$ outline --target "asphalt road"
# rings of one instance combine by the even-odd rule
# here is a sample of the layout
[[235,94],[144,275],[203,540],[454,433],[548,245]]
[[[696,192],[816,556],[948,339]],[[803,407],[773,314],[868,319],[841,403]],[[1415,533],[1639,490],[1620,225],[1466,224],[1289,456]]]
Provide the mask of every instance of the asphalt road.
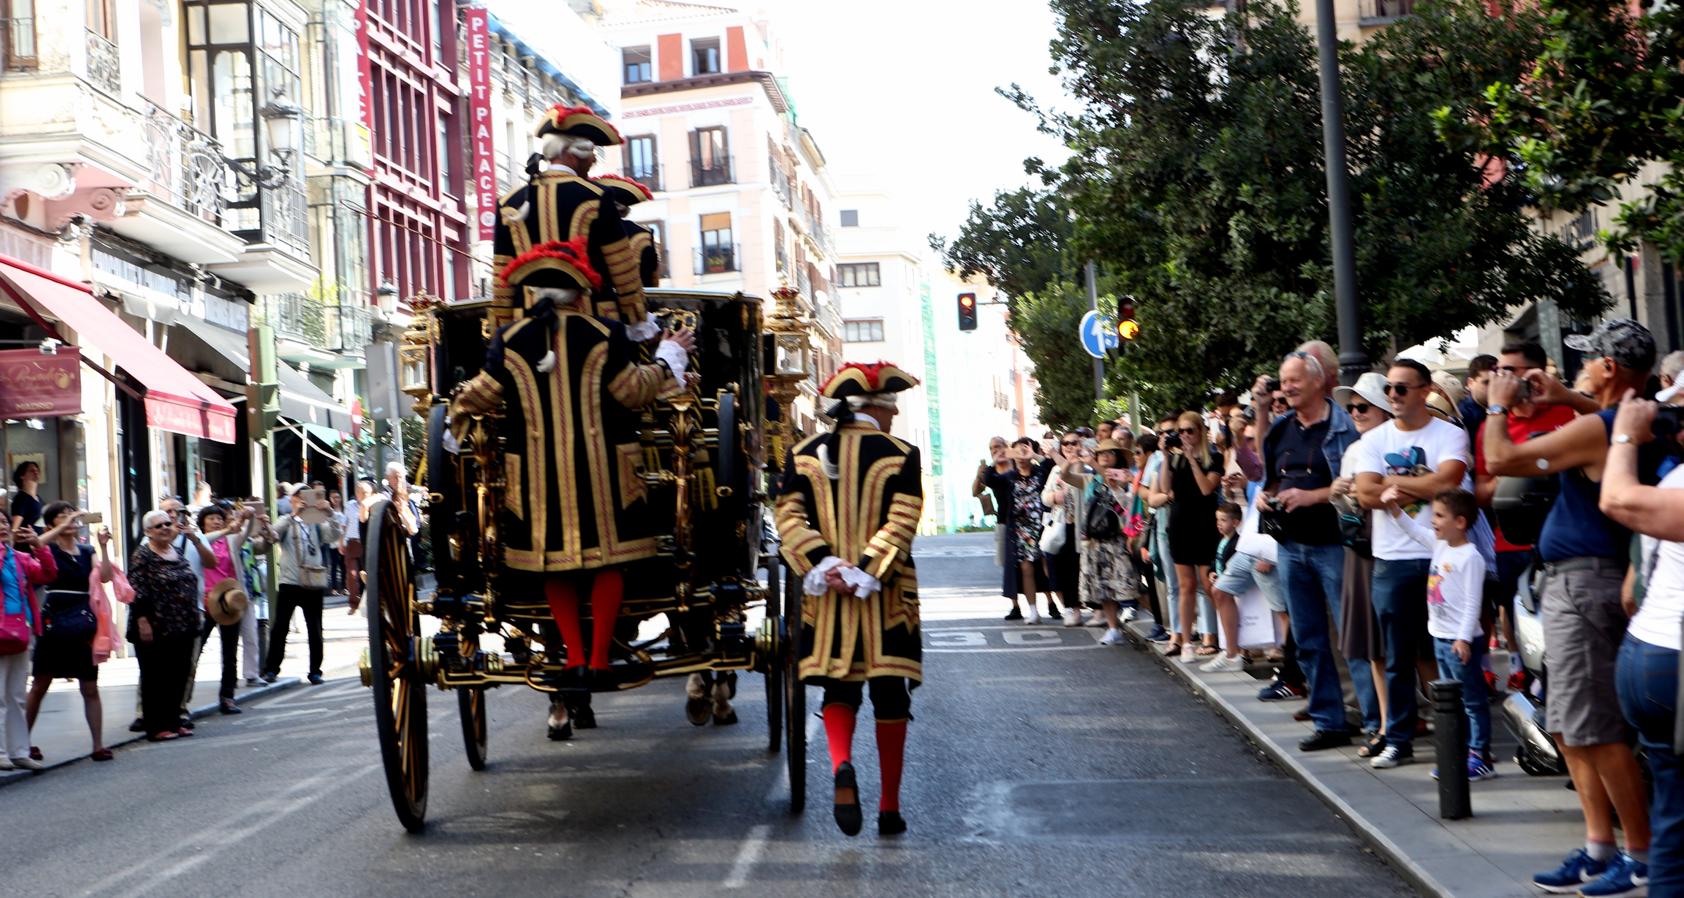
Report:
[[15,895],[240,896],[471,895],[662,896],[715,895],[836,896],[1407,895],[1411,890],[1396,874],[1362,848],[1343,822],[1252,750],[1238,734],[1138,650],[1097,646],[1097,631],[1003,624],[988,536],[922,539],[919,550],[927,633],[926,684],[916,692],[903,806],[912,831],[896,840],[876,837],[870,811],[878,782],[871,726],[863,719],[855,754],[868,811],[866,831],[850,840],[829,819],[826,755],[816,718],[810,728],[809,809],[800,819],[788,815],[782,756],[767,754],[762,680],[743,676],[737,727],[690,727],[682,716],[682,683],[664,682],[596,702],[601,728],[559,745],[544,739],[544,697],[508,687],[490,693],[490,767],[474,774],[463,756],[453,697],[430,692],[432,788],[427,832],[408,836],[392,816],[379,766],[369,696],[353,677],[255,702],[242,717],[207,719],[193,739],[121,749],[114,764],[81,763],[0,791],[0,831],[7,833],[6,893]]

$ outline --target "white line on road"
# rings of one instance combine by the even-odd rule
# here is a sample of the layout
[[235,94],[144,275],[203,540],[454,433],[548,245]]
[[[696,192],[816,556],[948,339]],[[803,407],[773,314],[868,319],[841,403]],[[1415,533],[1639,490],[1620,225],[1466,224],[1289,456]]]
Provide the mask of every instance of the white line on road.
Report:
[[749,875],[765,850],[767,839],[770,833],[770,825],[762,824],[753,827],[741,845],[729,874],[722,884],[725,889],[738,889],[747,885]]

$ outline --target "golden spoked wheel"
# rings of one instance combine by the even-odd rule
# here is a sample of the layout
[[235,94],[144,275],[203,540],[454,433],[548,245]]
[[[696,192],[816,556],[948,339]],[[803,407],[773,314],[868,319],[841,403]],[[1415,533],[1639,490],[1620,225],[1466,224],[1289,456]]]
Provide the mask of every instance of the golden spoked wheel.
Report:
[[458,687],[457,694],[465,747],[471,770],[480,771],[485,770],[487,755],[487,729],[486,690],[482,687]]
[[795,815],[803,813],[805,800],[807,751],[806,728],[807,724],[806,689],[798,674],[800,651],[802,586],[800,579],[780,566],[780,572],[785,578],[783,584],[783,651],[781,660],[784,666],[786,749],[785,753],[790,785],[790,812]]
[[413,608],[408,538],[394,504],[382,497],[371,504],[367,522],[363,523],[370,668],[377,731],[388,788],[399,820],[412,833],[424,828],[428,779],[428,741],[425,687],[419,661],[418,617]]

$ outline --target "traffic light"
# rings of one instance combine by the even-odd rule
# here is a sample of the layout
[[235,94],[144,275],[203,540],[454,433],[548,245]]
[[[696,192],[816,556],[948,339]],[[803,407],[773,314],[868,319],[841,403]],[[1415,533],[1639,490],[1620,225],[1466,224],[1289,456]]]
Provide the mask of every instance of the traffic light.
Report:
[[1133,342],[1138,336],[1141,327],[1134,317],[1134,307],[1132,302],[1123,302],[1119,308],[1118,336],[1123,343]]
[[977,309],[977,301],[975,292],[965,292],[958,294],[958,323],[960,331],[973,331],[978,327]]

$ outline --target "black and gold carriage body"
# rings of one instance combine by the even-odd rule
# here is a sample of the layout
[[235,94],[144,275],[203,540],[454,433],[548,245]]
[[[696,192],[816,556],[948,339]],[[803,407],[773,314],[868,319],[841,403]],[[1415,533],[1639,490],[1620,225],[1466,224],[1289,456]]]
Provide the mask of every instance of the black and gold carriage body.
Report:
[[[400,820],[413,831],[423,827],[427,765],[425,687],[456,691],[470,765],[483,770],[486,758],[485,689],[507,684],[554,692],[568,666],[539,581],[503,566],[499,530],[507,485],[503,469],[505,451],[495,417],[475,418],[455,452],[446,449],[448,396],[481,369],[491,336],[513,316],[509,307],[490,301],[421,305],[400,349],[401,385],[427,423],[427,449],[416,480],[425,486],[428,538],[437,586],[422,594],[393,508],[379,502],[364,535],[370,650],[362,665],[363,682],[373,688],[387,779]],[[753,670],[766,675],[770,749],[791,738],[803,714],[788,715],[792,699],[805,706],[796,681],[787,603],[799,602],[799,590],[786,590],[775,547],[763,545],[763,509],[766,505],[765,368],[774,351],[759,299],[747,295],[650,289],[648,306],[665,327],[692,327],[698,336],[692,362],[701,382],[687,392],[661,399],[642,414],[642,470],[659,546],[657,556],[625,566],[626,596],[616,628],[616,654],[641,674],[619,688],[638,687],[657,677]],[[436,630],[424,636],[423,616],[437,619]],[[755,629],[748,629],[751,608],[763,610]]]

